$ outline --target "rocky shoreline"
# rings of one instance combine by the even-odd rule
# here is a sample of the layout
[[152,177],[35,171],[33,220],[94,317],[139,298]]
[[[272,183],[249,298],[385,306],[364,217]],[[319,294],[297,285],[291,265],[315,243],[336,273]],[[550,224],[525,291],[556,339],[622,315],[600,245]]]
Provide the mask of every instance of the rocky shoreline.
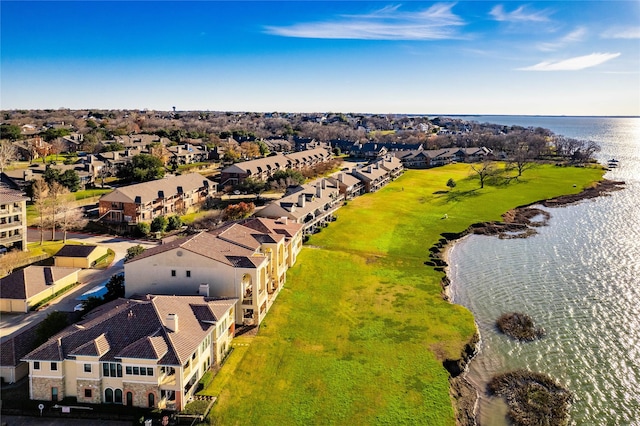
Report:
[[[585,200],[607,195],[607,193],[623,189],[624,182],[604,179],[578,193],[560,196],[532,203],[512,209],[502,215],[503,221],[496,221],[473,224],[460,233],[443,233],[441,238],[429,249],[429,258],[424,264],[446,273],[441,282],[443,290],[442,295],[445,300],[450,301],[448,290],[450,280],[446,274],[447,263],[446,258],[446,252],[453,243],[467,235],[471,234],[494,235],[500,238],[524,238],[537,234],[536,227],[546,226],[551,216],[549,212],[530,206],[541,205],[545,207],[561,207],[569,205]],[[477,327],[475,334],[463,349],[460,358],[453,360],[445,360],[442,365],[450,372],[450,395],[453,401],[457,419],[456,424],[460,426],[477,426],[477,410],[479,395],[479,391],[465,379],[464,374],[468,364],[475,355],[479,349],[480,336]]]

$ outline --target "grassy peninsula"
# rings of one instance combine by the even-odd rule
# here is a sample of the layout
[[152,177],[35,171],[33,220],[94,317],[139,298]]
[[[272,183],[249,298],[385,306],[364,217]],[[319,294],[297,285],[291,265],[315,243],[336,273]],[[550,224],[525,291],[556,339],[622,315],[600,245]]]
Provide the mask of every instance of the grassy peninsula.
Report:
[[[262,326],[239,362],[234,364],[234,376],[223,375],[225,382],[211,416],[215,424],[412,424],[455,425],[455,414],[449,394],[448,372],[442,366],[443,359],[458,359],[464,346],[475,333],[473,317],[466,309],[442,300],[440,283],[444,274],[424,265],[430,247],[439,239],[442,232],[461,232],[473,223],[498,220],[511,208],[564,194],[577,193],[602,177],[602,170],[595,168],[573,168],[544,165],[528,170],[517,180],[494,182],[481,189],[465,163],[426,170],[409,170],[400,178],[376,193],[357,198],[338,211],[338,220],[310,239],[288,276],[288,282]],[[458,183],[451,191],[445,184],[450,177]]]

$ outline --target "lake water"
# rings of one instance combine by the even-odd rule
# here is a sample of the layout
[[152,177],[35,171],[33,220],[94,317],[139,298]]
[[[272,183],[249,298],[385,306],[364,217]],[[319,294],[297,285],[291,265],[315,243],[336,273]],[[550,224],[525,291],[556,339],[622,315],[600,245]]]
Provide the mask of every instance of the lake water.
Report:
[[[482,122],[550,128],[556,134],[598,141],[602,148],[598,158],[604,165],[610,157],[619,160],[619,167],[607,173],[606,178],[626,181],[625,189],[606,196],[565,207],[546,209],[553,215],[548,227],[538,228],[539,234],[526,239],[501,240],[495,237],[472,235],[455,244],[449,253],[451,293],[454,302],[464,305],[473,312],[481,334],[481,351],[468,367],[467,378],[482,391],[493,374],[521,368],[548,374],[570,389],[574,396],[570,425],[640,425],[640,118],[544,117],[489,116],[466,118]],[[542,340],[520,344],[496,332],[494,322],[503,312],[517,311],[529,314],[548,333]],[[501,400],[488,397],[481,392],[480,425],[506,425],[506,408]]]

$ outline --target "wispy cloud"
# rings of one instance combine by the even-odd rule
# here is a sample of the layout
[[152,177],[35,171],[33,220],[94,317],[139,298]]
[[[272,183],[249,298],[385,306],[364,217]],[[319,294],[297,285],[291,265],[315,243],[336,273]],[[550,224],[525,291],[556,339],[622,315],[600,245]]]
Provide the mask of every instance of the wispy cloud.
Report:
[[521,6],[511,12],[507,12],[502,5],[495,5],[489,13],[493,18],[494,20],[514,23],[515,22],[544,22],[549,21],[550,10],[530,11],[525,6]]
[[329,21],[300,23],[285,27],[273,26],[265,27],[265,33],[287,37],[333,39],[388,40],[431,40],[463,38],[457,30],[458,27],[465,25],[464,21],[451,10],[454,4],[444,4],[438,3],[425,10],[414,12],[401,12],[398,6],[389,6],[371,13],[359,15],[340,15],[337,19]]
[[603,38],[614,39],[640,39],[640,27],[615,27],[617,28],[612,28],[602,33],[601,35]]
[[558,61],[545,61],[528,67],[520,68],[517,70],[530,71],[571,71],[580,70],[596,66],[613,59],[621,55],[620,53],[593,53],[591,54]]
[[558,39],[554,41],[550,42],[542,43],[538,44],[538,49],[544,51],[554,51],[564,47],[572,43],[578,42],[583,40],[587,34],[587,30],[583,27],[580,27]]

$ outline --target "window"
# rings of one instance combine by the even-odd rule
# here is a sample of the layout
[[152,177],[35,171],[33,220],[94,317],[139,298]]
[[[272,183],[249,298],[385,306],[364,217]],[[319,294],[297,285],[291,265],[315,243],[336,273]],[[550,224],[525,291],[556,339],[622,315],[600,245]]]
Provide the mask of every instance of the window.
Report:
[[126,405],[128,406],[132,406],[133,404],[133,397],[132,392],[127,392],[126,395]]
[[148,394],[148,407],[151,408],[155,406],[155,396],[153,393],[149,393],[151,394]]
[[57,362],[51,362],[51,370],[53,371],[57,371]]
[[114,402],[118,404],[122,404],[123,402],[123,393],[121,389],[116,389],[114,395]]
[[108,388],[105,391],[105,403],[113,403],[113,390]]
[[84,372],[89,373],[91,373],[92,370],[91,365],[92,364],[84,364]]
[[140,374],[139,371],[139,367],[133,367],[133,373],[134,375],[138,375]]
[[52,387],[51,390],[51,401],[58,401],[58,388],[56,387]]
[[171,276],[174,277],[176,276],[176,270],[171,270]]
[[88,388],[85,388],[84,390],[84,394],[85,398],[91,398],[92,396],[92,390]]
[[149,376],[153,376],[153,368],[147,368],[147,375]]
[[103,373],[102,371],[104,377],[122,377],[122,365],[118,363],[103,363],[102,365],[103,369]]
[[126,369],[126,373],[127,375],[131,375],[133,374],[132,372],[132,368],[131,366],[127,366]]
[[38,361],[34,361],[34,362],[33,366],[34,370],[39,370],[40,368],[40,362]]
[[186,272],[186,277],[189,278],[191,277],[191,272],[192,271],[188,270]]

